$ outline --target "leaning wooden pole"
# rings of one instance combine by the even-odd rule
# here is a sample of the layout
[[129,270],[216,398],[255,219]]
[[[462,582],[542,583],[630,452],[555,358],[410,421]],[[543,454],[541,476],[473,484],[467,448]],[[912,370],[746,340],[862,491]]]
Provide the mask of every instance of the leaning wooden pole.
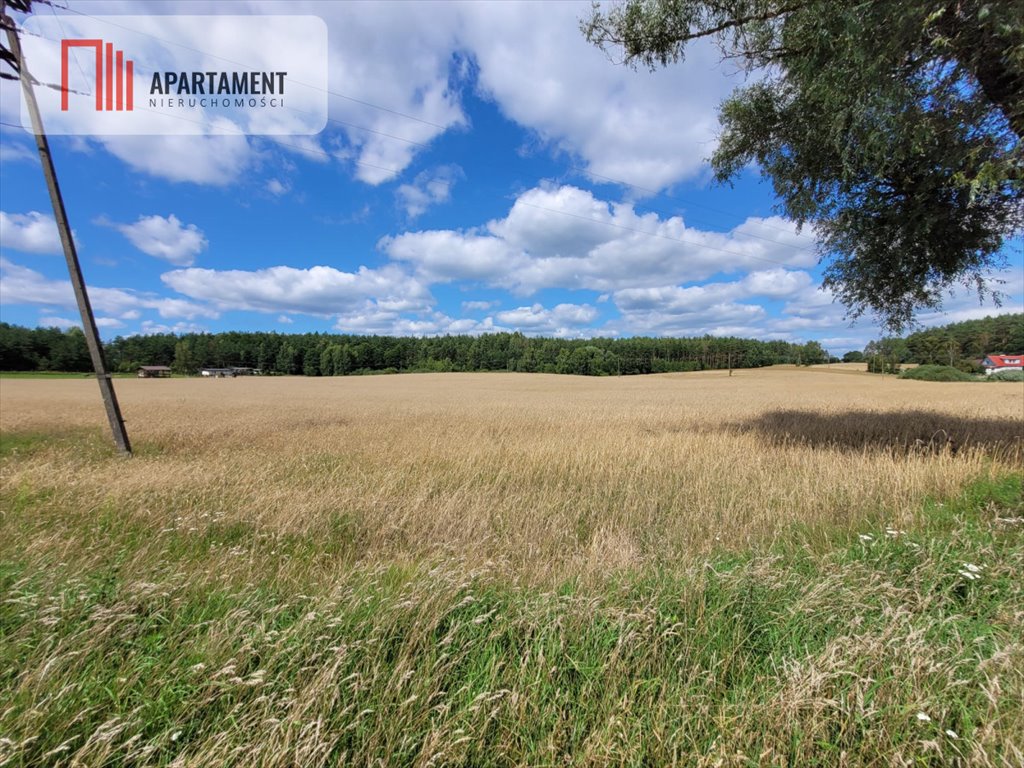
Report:
[[14,22],[10,17],[3,15],[0,20],[5,28],[10,49],[15,59],[25,100],[30,116],[43,171],[46,181],[57,226],[82,322],[83,330],[116,446],[123,455],[131,455],[131,447],[109,372],[81,270],[48,143],[44,130],[30,75],[26,67]]

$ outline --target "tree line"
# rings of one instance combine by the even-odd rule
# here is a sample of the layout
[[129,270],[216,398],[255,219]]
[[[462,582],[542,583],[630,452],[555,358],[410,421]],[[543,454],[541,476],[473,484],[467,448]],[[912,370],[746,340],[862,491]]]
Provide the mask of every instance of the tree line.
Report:
[[[141,365],[168,365],[179,374],[194,374],[202,368],[238,366],[256,368],[268,374],[320,376],[351,375],[380,372],[513,371],[593,375],[625,375],[764,366],[782,363],[809,364],[829,362],[830,355],[815,341],[799,344],[728,337],[674,338],[600,338],[581,340],[527,337],[520,333],[499,333],[476,336],[400,337],[312,333],[226,332],[221,333],[161,334],[118,337],[104,344],[109,367],[114,371],[133,372]],[[26,328],[0,322],[0,370],[39,371],[91,371],[91,364],[80,329]]]
[[1017,313],[960,322],[916,332],[904,337],[887,337],[870,342],[862,352],[850,352],[843,356],[844,361],[867,361],[880,372],[894,372],[902,363],[934,364],[952,366],[971,373],[981,372],[981,362],[987,354],[1024,354],[1024,313]]
[[[764,366],[776,364],[818,364],[835,360],[815,341],[800,344],[729,337],[669,338],[634,337],[628,338],[562,339],[524,336],[520,333],[500,333],[472,336],[404,337],[311,333],[231,332],[220,333],[160,334],[118,337],[104,344],[109,366],[114,371],[133,372],[141,365],[168,365],[179,374],[193,374],[205,367],[246,366],[271,374],[325,376],[382,372],[509,371],[599,375],[624,375]],[[1024,314],[1008,314],[918,331],[905,337],[888,337],[870,342],[863,351],[847,352],[843,361],[886,360],[892,364],[912,363],[949,365],[975,371],[981,359],[990,353],[1024,354]],[[92,371],[83,333],[77,328],[28,328],[0,322],[0,371]]]

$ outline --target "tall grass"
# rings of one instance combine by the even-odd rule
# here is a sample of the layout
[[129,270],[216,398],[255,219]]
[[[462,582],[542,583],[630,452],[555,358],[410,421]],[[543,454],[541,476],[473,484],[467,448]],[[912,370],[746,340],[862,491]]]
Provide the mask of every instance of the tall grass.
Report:
[[486,375],[329,380],[133,381],[118,387],[138,455],[118,460],[94,425],[103,418],[88,382],[2,382],[0,393],[0,766],[75,765],[953,765],[1014,766],[1024,763],[1024,548],[1019,407],[995,389],[898,381],[822,371],[767,371],[612,380]]

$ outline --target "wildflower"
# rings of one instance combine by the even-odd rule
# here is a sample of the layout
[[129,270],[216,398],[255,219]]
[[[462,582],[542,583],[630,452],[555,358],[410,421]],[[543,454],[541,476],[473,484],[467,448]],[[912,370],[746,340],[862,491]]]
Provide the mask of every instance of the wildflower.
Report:
[[971,570],[959,569],[958,574],[970,581],[980,579],[980,575],[976,572],[970,571]]
[[170,737],[171,742],[176,742],[182,734],[182,730],[178,730],[173,733]]
[[930,722],[931,719],[926,713],[919,711],[916,716],[917,720],[924,722]]
[[952,739],[956,740],[960,738],[957,733],[951,729],[946,729],[945,734]]
[[869,543],[874,540],[873,536],[869,534],[859,534],[858,538],[865,543]]
[[973,573],[978,574],[982,570],[982,566],[980,566],[970,563],[964,563],[964,568]]

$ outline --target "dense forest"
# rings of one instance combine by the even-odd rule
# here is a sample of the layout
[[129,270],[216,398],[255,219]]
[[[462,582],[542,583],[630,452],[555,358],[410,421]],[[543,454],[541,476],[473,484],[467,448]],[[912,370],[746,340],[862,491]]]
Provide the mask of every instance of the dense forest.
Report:
[[[587,375],[623,375],[738,367],[757,367],[781,363],[809,364],[827,362],[830,356],[816,341],[803,344],[735,338],[644,338],[571,340],[527,337],[519,333],[500,333],[477,336],[404,337],[247,332],[229,332],[213,334],[162,334],[119,337],[105,344],[109,367],[114,371],[132,372],[142,365],[170,365],[176,373],[190,374],[204,367],[247,366],[269,374],[346,375],[386,371],[509,371],[563,373]],[[48,328],[29,329],[0,322],[0,370],[91,371],[91,365],[81,330]]]
[[848,361],[869,360],[882,358],[892,364],[910,363],[947,365],[971,372],[981,372],[980,361],[988,354],[1024,354],[1024,314],[1017,313],[960,322],[916,332],[904,337],[885,338],[869,343],[862,353],[849,353],[842,358]]
[[[591,339],[579,340],[527,337],[519,333],[501,333],[476,336],[402,337],[325,334],[286,334],[259,332],[226,332],[213,334],[161,334],[118,337],[104,345],[111,370],[133,373],[140,365],[168,365],[181,374],[195,373],[202,367],[243,366],[257,368],[268,374],[347,375],[387,371],[510,371],[602,375],[624,375],[725,368],[756,367],[782,363],[814,365],[832,359],[817,341],[799,344],[728,337]],[[890,338],[871,342],[864,351],[847,354],[845,360],[860,360],[882,354],[898,362],[937,363],[973,367],[987,353],[1024,353],[1024,313],[962,322],[914,333],[905,338]],[[80,329],[26,328],[0,322],[0,370],[39,371],[91,371],[91,364]]]

